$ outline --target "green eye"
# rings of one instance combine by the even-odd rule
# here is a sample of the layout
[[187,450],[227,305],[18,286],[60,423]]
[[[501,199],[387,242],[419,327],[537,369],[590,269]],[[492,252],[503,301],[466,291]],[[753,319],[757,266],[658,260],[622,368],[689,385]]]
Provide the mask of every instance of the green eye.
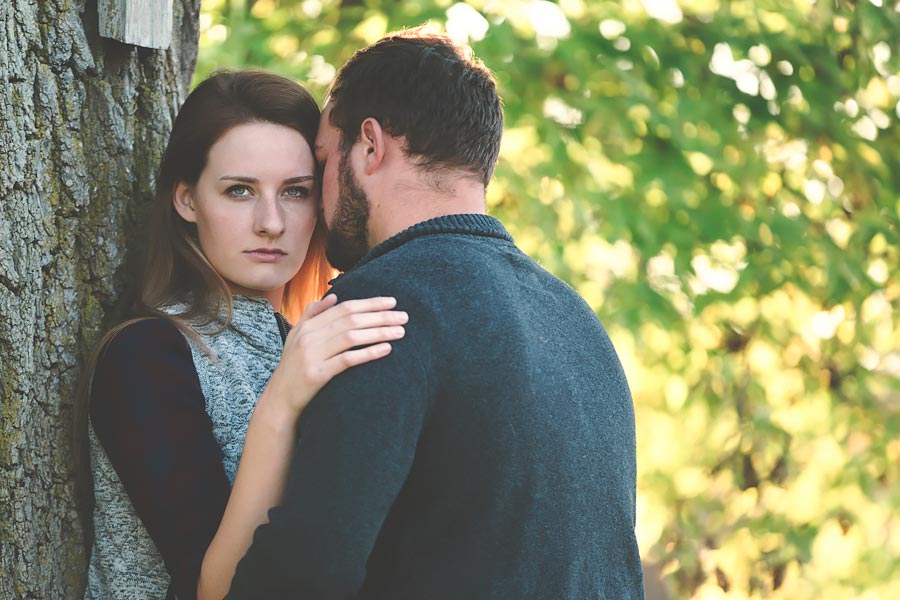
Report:
[[232,197],[237,198],[244,198],[249,197],[252,193],[251,189],[245,185],[235,185],[230,187],[226,190],[226,194]]
[[299,186],[294,186],[285,189],[284,194],[289,197],[301,199],[306,198],[310,196],[310,191],[308,188]]

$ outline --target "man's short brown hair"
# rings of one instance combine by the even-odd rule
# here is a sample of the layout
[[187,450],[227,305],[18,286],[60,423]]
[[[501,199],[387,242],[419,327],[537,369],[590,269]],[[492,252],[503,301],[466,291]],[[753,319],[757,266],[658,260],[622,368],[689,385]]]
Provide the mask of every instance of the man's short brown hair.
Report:
[[493,77],[485,66],[446,36],[428,33],[419,28],[390,34],[372,45],[357,52],[340,70],[329,94],[330,121],[341,133],[341,144],[345,150],[357,141],[361,124],[368,117],[376,118],[387,133],[404,139],[406,152],[423,168],[430,171],[458,170],[471,172],[487,186],[499,154],[503,123],[501,104]]

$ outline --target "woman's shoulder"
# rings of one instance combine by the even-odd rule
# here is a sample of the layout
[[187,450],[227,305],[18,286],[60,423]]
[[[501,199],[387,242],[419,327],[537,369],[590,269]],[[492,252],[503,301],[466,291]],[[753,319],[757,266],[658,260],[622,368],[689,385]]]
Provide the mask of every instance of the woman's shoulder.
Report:
[[99,350],[93,374],[94,389],[97,385],[112,384],[119,386],[128,386],[164,375],[170,376],[175,372],[193,373],[195,369],[192,353],[185,335],[171,320],[160,317],[149,317],[126,322],[111,334]]
[[149,317],[134,320],[123,325],[112,335],[101,351],[101,360],[120,358],[136,355],[145,356],[156,354],[160,352],[174,352],[190,351],[184,335],[171,320],[160,317]]
[[175,393],[181,388],[193,389],[199,385],[191,351],[184,335],[175,324],[164,318],[146,318],[127,323],[112,335],[99,352],[93,373],[90,390],[92,410],[111,402],[119,403],[124,399],[137,404],[147,395],[157,395],[165,391]]

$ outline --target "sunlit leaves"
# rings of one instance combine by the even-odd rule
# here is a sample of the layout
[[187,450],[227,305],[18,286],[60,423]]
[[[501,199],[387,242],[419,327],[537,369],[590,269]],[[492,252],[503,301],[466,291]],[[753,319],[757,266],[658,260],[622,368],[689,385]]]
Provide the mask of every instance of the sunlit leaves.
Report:
[[197,78],[220,66],[259,65],[306,82],[321,100],[338,66],[358,48],[390,30],[425,23],[468,41],[496,76],[504,101],[506,128],[499,165],[487,196],[489,209],[506,221],[521,247],[578,289],[607,326],[621,355],[635,396],[639,454],[638,536],[645,559],[659,563],[676,598],[900,598],[900,162],[900,15],[891,1],[649,0],[472,1],[204,0]]

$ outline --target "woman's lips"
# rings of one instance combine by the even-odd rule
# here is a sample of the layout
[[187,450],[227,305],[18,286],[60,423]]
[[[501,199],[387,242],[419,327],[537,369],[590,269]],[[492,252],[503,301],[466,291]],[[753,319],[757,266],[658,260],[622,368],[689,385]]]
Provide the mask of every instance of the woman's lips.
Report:
[[277,249],[253,249],[255,250],[245,251],[252,260],[265,263],[273,263],[277,262],[287,255],[284,251]]

